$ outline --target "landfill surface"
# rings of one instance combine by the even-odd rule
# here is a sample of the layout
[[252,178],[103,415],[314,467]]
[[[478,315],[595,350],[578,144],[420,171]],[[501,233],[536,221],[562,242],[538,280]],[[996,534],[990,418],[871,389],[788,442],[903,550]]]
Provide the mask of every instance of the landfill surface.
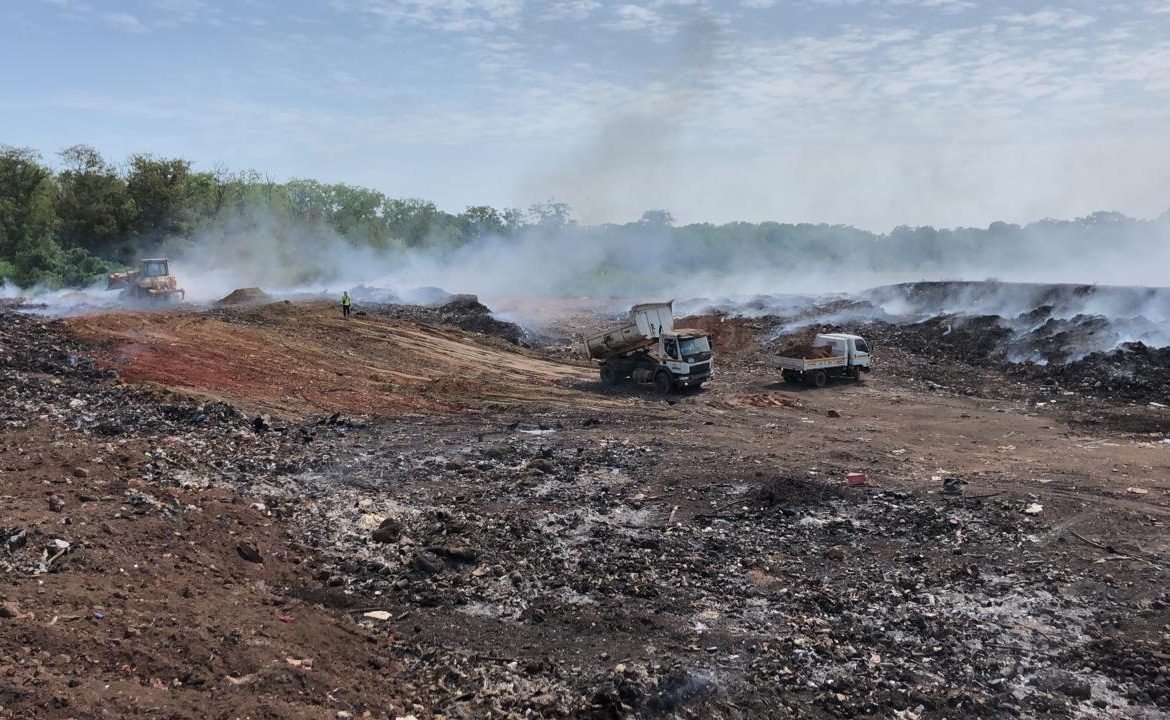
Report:
[[[332,303],[286,301],[44,319],[31,307],[0,310],[0,718],[161,717],[272,718],[1154,718],[1170,714],[1170,601],[1166,523],[1170,512],[1170,389],[1167,350],[1131,344],[1039,362],[1015,362],[1004,349],[1003,321],[858,316],[810,305],[790,311],[709,309],[679,322],[711,332],[717,376],[700,390],[663,397],[634,386],[607,387],[574,349],[573,333],[606,325],[614,313],[580,311],[534,330],[497,319],[475,298],[454,295],[428,307],[357,302],[348,321]],[[869,340],[876,368],[859,383],[839,381],[819,390],[784,384],[767,360],[773,351],[829,330],[855,332]]]

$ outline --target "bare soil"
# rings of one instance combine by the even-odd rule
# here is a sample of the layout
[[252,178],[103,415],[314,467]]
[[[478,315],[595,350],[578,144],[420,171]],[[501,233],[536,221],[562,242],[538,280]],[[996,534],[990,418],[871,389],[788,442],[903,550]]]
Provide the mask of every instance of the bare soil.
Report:
[[[54,322],[7,314],[0,325],[4,433],[0,444],[0,718],[137,717],[516,717],[920,717],[1162,717],[1170,707],[1170,595],[1166,591],[1170,505],[1170,411],[1144,401],[1077,391],[946,354],[896,330],[864,329],[878,360],[865,380],[816,390],[785,386],[766,363],[772,321],[705,315],[684,322],[713,332],[717,377],[699,391],[661,398],[634,387],[607,388],[562,345],[529,351],[492,335],[374,314],[344,320],[327,304],[277,303],[254,308],[107,314]],[[866,473],[868,485],[847,486],[851,472]]]

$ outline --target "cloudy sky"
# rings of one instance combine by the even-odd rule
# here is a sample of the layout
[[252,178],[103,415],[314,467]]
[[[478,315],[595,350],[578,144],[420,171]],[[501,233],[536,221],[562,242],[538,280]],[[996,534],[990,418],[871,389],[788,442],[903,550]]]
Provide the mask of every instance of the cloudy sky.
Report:
[[984,3],[971,0],[544,0],[14,0],[0,8],[0,143],[37,148],[48,158],[67,145],[86,142],[117,161],[139,151],[191,159],[200,168],[256,169],[279,179],[304,177],[366,185],[393,195],[428,198],[452,212],[477,203],[519,207],[551,197],[570,203],[582,221],[626,221],[653,207],[671,210],[680,221],[778,220],[834,222],[884,230],[899,224],[970,225],[1082,215],[1102,208],[1150,218],[1170,209],[1170,0]]

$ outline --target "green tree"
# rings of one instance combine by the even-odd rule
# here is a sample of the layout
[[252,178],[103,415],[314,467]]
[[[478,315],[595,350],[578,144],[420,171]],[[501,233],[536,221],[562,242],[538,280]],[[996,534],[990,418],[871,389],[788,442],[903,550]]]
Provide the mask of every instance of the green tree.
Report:
[[[128,193],[133,203],[133,213],[131,229],[140,246],[144,242],[158,241],[170,236],[187,236],[192,229],[194,219],[190,202],[194,190],[190,182],[190,162],[182,159],[156,158],[148,154],[138,154],[131,157],[126,180]],[[130,260],[125,257],[119,259]]]
[[459,217],[469,239],[476,239],[488,236],[505,234],[506,225],[504,216],[500,212],[489,206],[481,205],[479,206],[469,206]]
[[129,239],[129,225],[134,212],[134,205],[127,190],[126,182],[120,177],[114,167],[105,161],[95,149],[84,145],[76,145],[59,152],[65,168],[57,175],[58,191],[55,210],[59,223],[57,235],[59,244],[65,249],[82,248],[91,253],[105,257],[123,257],[131,250],[125,246]]
[[30,149],[0,146],[0,258],[10,259],[6,271],[18,285],[25,286],[56,282],[55,272],[59,251],[53,237],[56,220],[53,209],[55,190],[51,170],[42,163],[39,155]]
[[650,210],[643,213],[638,223],[645,226],[662,227],[671,227],[674,223],[674,217],[669,211],[663,210]]
[[381,214],[386,198],[382,193],[367,188],[338,184],[328,188],[331,199],[330,225],[340,234],[354,244],[364,244],[384,248],[390,240],[390,234]]
[[408,247],[421,247],[431,234],[434,225],[440,214],[434,203],[419,199],[388,199],[383,203],[382,214],[393,237],[400,239]]
[[571,207],[567,203],[550,200],[529,206],[529,213],[537,225],[547,229],[561,229],[576,224],[572,217]]

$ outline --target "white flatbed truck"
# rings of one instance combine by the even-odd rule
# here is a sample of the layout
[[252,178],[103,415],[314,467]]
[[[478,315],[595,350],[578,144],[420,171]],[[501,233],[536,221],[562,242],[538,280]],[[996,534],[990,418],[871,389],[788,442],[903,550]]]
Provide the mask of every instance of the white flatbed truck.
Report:
[[800,357],[777,355],[772,357],[771,363],[780,369],[782,378],[789,383],[801,382],[814,387],[824,387],[832,378],[845,378],[859,381],[862,373],[871,371],[872,359],[868,345],[861,336],[842,333],[818,334],[809,347],[814,348],[827,348],[823,352],[828,357]]

